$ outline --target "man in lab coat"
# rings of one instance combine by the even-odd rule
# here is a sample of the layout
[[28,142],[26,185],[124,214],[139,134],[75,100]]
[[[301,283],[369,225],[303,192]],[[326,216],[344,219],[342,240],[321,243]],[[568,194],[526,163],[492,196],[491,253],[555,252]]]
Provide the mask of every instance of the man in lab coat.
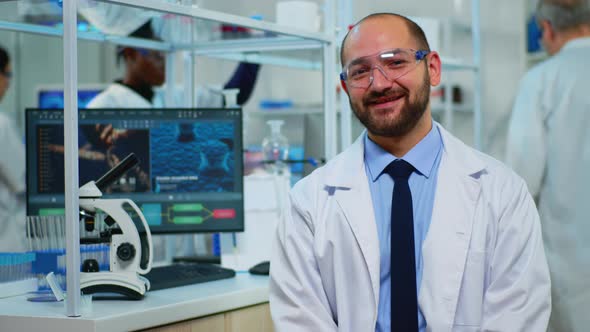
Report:
[[590,245],[590,203],[590,178],[587,173],[590,168],[590,100],[588,82],[590,75],[590,0],[543,0],[538,4],[537,19],[542,31],[542,43],[551,57],[533,68],[522,78],[509,126],[506,162],[524,178],[532,195],[537,199],[547,257],[551,273],[553,308],[549,326],[551,331],[587,331],[590,326]]
[[354,144],[327,164],[296,184],[290,195],[290,207],[279,224],[271,262],[270,305],[274,323],[277,331],[545,331],[551,306],[549,274],[542,242],[539,218],[533,201],[523,180],[499,162],[465,145],[432,120],[429,102],[429,87],[439,85],[441,74],[441,61],[438,54],[430,50],[423,32],[414,22],[394,14],[374,14],[363,19],[352,28],[343,42],[341,83],[349,97],[352,108],[367,130]]

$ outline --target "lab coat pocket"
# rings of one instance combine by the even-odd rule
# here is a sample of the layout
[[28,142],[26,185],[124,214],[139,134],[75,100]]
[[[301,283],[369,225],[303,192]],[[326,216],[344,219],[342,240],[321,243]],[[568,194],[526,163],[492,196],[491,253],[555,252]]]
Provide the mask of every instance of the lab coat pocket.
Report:
[[453,329],[453,331],[478,331],[481,322],[483,307],[483,298],[485,286],[485,252],[481,251],[474,251],[470,250],[467,257],[461,285]]

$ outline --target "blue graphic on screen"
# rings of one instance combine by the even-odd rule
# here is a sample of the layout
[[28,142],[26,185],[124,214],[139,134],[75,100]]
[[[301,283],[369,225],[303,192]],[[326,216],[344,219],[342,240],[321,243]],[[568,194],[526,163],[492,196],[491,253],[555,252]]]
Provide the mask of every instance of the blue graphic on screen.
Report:
[[[39,108],[44,109],[57,109],[64,108],[64,94],[63,90],[43,90],[38,93],[38,100]],[[78,108],[85,108],[90,101],[97,95],[102,91],[99,89],[90,89],[86,90],[78,89]]]
[[154,158],[151,164],[154,192],[223,192],[234,191],[235,186],[234,179],[235,163],[233,150],[235,129],[233,122],[210,122],[205,121],[196,123],[186,123],[178,125],[172,124],[163,124],[158,128],[151,128],[151,154],[159,158]]

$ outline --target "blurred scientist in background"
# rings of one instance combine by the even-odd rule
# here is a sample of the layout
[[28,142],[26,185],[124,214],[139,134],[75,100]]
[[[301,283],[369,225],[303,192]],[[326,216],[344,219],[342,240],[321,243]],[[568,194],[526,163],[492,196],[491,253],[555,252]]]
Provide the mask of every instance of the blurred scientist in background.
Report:
[[546,252],[551,271],[553,308],[550,324],[550,331],[586,331],[590,325],[590,231],[590,172],[590,91],[587,84],[590,73],[590,0],[540,0],[537,11],[537,21],[542,30],[542,42],[546,50],[552,57],[531,69],[522,79],[514,107],[509,129],[506,161],[526,180],[531,193],[537,199],[543,230]]
[[[4,112],[0,112],[0,164],[0,252],[26,251],[25,242],[25,218],[24,207],[25,177],[25,152],[22,138],[13,119]],[[10,58],[5,49],[0,46],[0,103],[4,97],[9,87],[12,74]]]
[[[183,96],[178,94],[174,96],[174,105],[167,105],[161,92],[154,89],[165,84],[165,54],[159,51],[128,47],[118,47],[118,61],[124,61],[125,71],[123,78],[114,82],[87,104],[89,108],[110,108],[117,107],[132,108],[177,107],[182,106]],[[247,63],[240,63],[229,81],[224,85],[224,89],[231,89],[236,88],[240,90],[236,102],[240,105],[247,101],[253,92],[260,65]],[[204,87],[196,89],[196,107],[224,107],[224,101],[221,91],[214,91],[209,88]],[[152,19],[142,24],[128,36],[132,37],[154,40],[162,39],[154,31]]]

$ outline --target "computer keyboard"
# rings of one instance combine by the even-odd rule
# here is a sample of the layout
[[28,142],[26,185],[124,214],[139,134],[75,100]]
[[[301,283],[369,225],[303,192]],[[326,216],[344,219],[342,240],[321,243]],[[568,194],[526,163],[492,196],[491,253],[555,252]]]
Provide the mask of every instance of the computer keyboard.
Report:
[[235,271],[230,269],[220,267],[214,264],[200,263],[183,263],[181,264],[175,264],[157,267],[152,268],[150,272],[145,277],[149,280],[151,285],[150,290],[157,290],[188,285],[235,277]]

